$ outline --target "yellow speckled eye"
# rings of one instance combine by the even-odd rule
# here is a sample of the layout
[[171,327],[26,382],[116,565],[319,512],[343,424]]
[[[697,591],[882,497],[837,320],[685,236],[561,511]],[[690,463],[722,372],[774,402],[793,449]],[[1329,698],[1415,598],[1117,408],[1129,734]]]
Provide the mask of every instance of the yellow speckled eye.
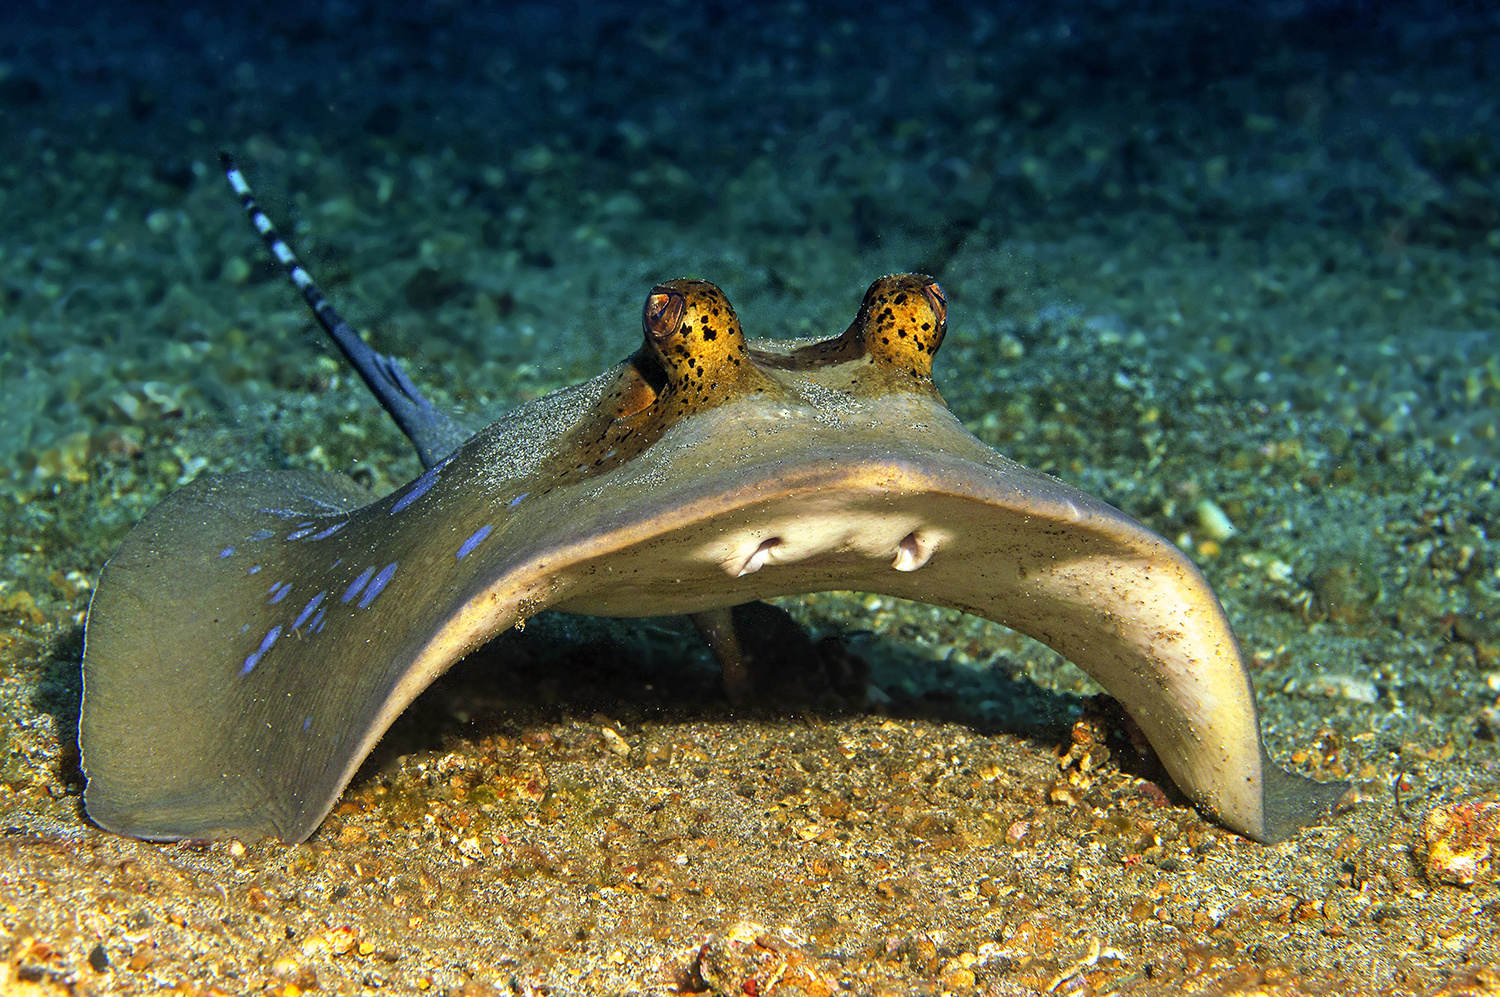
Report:
[[722,291],[708,281],[683,279],[660,284],[649,293],[644,310],[646,345],[665,371],[668,383],[665,392],[678,395],[678,402],[695,409],[719,403],[739,389],[740,373],[750,368],[744,335],[737,316]]
[[940,286],[929,276],[918,274],[897,274],[880,278],[871,287],[866,295],[856,322],[865,352],[876,364],[897,371],[905,371],[919,380],[931,380],[932,360],[946,333],[947,299]]
[[643,330],[646,336],[657,343],[661,343],[678,331],[686,304],[683,295],[673,291],[655,290],[647,297],[643,311]]

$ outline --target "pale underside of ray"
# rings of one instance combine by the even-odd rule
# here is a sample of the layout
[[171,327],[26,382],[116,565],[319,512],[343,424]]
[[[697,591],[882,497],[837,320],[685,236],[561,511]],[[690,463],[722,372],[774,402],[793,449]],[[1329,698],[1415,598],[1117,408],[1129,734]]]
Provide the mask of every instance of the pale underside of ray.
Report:
[[688,418],[637,458],[606,473],[550,490],[538,474],[551,442],[598,396],[598,380],[541,401],[476,436],[423,478],[374,503],[344,478],[295,472],[257,473],[198,481],[155,509],[108,564],[90,609],[81,733],[89,815],[106,828],[146,838],[308,836],[382,732],[432,679],[492,635],[544,609],[626,616],[701,611],[771,596],[837,589],[873,591],[954,607],[1004,623],[1053,647],[1099,680],[1131,713],[1180,787],[1229,826],[1264,841],[1282,838],[1338,792],[1283,773],[1265,760],[1251,688],[1218,601],[1182,553],[1111,506],[989,451],[933,399],[909,395],[811,404],[743,400]]

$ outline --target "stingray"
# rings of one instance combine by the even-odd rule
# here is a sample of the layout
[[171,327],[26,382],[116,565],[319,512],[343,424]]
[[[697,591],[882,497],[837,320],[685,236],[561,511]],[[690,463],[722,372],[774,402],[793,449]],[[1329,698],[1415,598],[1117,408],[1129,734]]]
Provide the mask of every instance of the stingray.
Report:
[[201,477],[160,503],[133,530],[103,568],[87,615],[80,738],[87,815],[106,830],[152,840],[274,836],[301,842],[317,828],[367,753],[401,711],[455,661],[542,610],[624,617],[693,613],[726,666],[731,690],[742,685],[734,609],[770,597],[843,589],[881,593],[974,613],[1036,638],[1083,668],[1126,708],[1181,791],[1221,824],[1261,842],[1278,842],[1318,818],[1345,790],[1280,770],[1263,748],[1252,686],[1224,610],[1201,574],[1179,548],[1099,499],[1002,456],[971,435],[946,406],[933,380],[933,359],[947,331],[948,302],[935,279],[904,273],[875,280],[846,331],[823,340],[748,340],[724,292],[707,281],[681,278],[652,287],[644,304],[642,347],[595,378],[526,403],[474,434],[430,405],[396,362],[374,351],[337,315],[259,208],[227,156],[225,170],[253,223],[330,335],[412,440],[426,469],[418,478],[377,499],[340,474],[279,470]]

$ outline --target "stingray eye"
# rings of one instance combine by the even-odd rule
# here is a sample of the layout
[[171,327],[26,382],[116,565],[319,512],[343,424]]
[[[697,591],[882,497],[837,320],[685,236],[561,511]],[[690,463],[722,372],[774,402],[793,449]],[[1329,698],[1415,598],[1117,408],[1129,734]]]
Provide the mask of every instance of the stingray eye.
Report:
[[643,312],[643,329],[646,336],[659,343],[664,341],[679,329],[685,308],[685,298],[679,293],[668,291],[655,291],[647,297]]
[[932,281],[925,286],[924,291],[936,315],[938,322],[942,323],[946,321],[947,305],[947,299],[945,293],[937,282]]

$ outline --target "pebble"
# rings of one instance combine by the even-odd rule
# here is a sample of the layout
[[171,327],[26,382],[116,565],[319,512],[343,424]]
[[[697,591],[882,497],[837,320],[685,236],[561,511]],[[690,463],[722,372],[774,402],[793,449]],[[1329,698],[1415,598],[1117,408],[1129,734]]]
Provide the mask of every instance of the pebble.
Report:
[[1225,511],[1211,499],[1205,498],[1198,502],[1195,511],[1198,523],[1205,537],[1216,542],[1223,542],[1235,535],[1238,531]]
[[1308,696],[1320,696],[1368,704],[1374,704],[1378,698],[1378,689],[1372,681],[1345,674],[1334,674],[1319,675],[1304,679],[1292,678],[1282,688],[1287,694],[1298,693]]
[[1500,849],[1500,801],[1471,799],[1432,808],[1424,815],[1416,847],[1425,877],[1434,884],[1468,887],[1496,882],[1496,854]]
[[606,745],[612,753],[622,757],[628,756],[630,752],[630,745],[623,736],[613,729],[608,727],[602,727],[600,731]]
[[700,983],[715,995],[781,994],[785,997],[827,997],[841,991],[837,979],[818,969],[800,946],[754,922],[741,921],[704,942],[696,952],[691,969],[694,985]]

